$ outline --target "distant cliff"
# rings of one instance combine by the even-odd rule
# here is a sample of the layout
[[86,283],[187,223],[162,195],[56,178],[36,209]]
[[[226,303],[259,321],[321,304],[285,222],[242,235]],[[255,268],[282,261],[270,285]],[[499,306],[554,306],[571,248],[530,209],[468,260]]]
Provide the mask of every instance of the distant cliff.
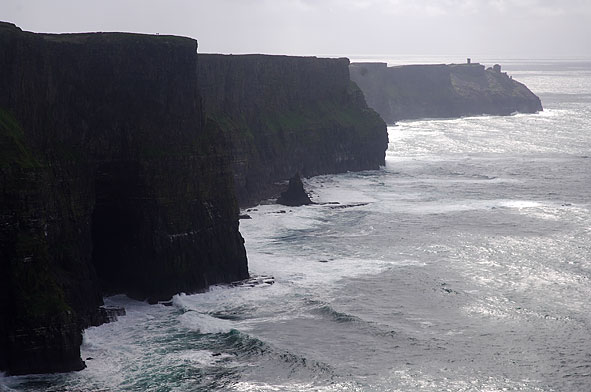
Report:
[[186,38],[113,33],[49,35],[27,33],[10,24],[0,23],[0,368],[12,374],[74,370],[84,367],[79,351],[82,327],[103,322],[99,308],[104,293],[127,293],[137,298],[163,299],[181,291],[197,291],[215,283],[242,279],[248,276],[245,251],[238,227],[238,208],[234,191],[230,144],[217,124],[204,116],[198,91],[196,41]]
[[349,77],[348,59],[326,59],[311,57],[298,57],[255,55],[230,56],[226,55],[200,54],[198,67],[201,93],[205,111],[222,126],[231,139],[237,195],[241,205],[248,205],[271,196],[278,196],[273,185],[276,181],[288,179],[298,172],[304,176],[377,168],[384,163],[388,140],[385,124],[374,110],[367,107],[362,93]]
[[385,63],[354,63],[350,65],[351,79],[357,83],[365,95],[368,105],[376,110],[388,124],[399,120],[423,118],[442,118],[484,114],[495,115],[508,115],[514,112],[531,113],[542,110],[540,99],[524,85],[514,80],[505,73],[501,72],[500,66],[486,69],[481,64],[417,65],[387,67]]

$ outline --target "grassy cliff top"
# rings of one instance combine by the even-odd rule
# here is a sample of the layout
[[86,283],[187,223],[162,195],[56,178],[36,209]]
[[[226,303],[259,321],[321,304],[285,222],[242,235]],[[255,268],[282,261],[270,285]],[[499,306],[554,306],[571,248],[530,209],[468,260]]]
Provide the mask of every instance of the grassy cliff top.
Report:
[[344,62],[348,65],[351,64],[349,59],[345,57],[332,57],[302,56],[282,55],[260,54],[253,53],[251,54],[228,54],[206,53],[199,53],[200,56],[217,57],[223,58],[227,60],[233,58],[241,62],[241,59],[250,60],[262,59],[267,60],[277,60],[300,61],[311,60],[316,62],[320,61],[333,62]]
[[14,24],[0,21],[0,34],[5,33],[22,33],[39,37],[47,41],[61,43],[81,44],[98,43],[104,43],[120,45],[127,45],[151,43],[178,46],[184,46],[194,48],[196,51],[197,46],[197,42],[194,38],[170,35],[146,34],[123,32],[99,32],[67,33],[58,34],[48,33],[37,33],[24,31]]
[[92,32],[88,33],[76,33],[54,34],[40,34],[47,41],[64,43],[81,44],[103,42],[111,44],[129,44],[150,42],[178,46],[196,46],[197,41],[191,38],[171,35],[156,35],[120,32]]

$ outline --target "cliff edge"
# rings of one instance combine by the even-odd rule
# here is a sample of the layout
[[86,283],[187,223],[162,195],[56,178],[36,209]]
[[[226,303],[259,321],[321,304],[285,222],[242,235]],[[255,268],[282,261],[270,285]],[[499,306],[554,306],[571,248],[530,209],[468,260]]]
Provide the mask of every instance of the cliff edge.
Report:
[[385,123],[366,103],[360,89],[350,80],[348,59],[250,55],[241,56],[197,55],[197,41],[188,38],[124,33],[38,34],[24,32],[14,25],[0,22],[0,247],[0,370],[13,374],[59,372],[84,368],[79,349],[84,328],[105,322],[107,311],[101,308],[103,295],[121,293],[152,302],[168,298],[176,293],[201,291],[213,284],[248,278],[245,248],[238,227],[238,204],[247,205],[275,195],[278,190],[275,183],[301,173],[307,176],[356,170],[375,169],[384,164],[387,136]]
[[36,34],[24,32],[12,24],[0,22],[0,230],[0,369],[14,374],[76,370],[84,367],[79,350],[83,328],[103,322],[100,309],[103,294],[126,293],[139,299],[161,300],[181,291],[193,292],[217,283],[247,278],[246,252],[238,228],[238,208],[233,185],[231,148],[221,128],[202,113],[197,74],[197,42],[188,38],[115,33],[71,34]]
[[503,72],[499,65],[486,69],[483,65],[476,63],[441,65],[413,65],[389,67],[384,63],[354,63],[350,65],[351,77],[359,86],[365,95],[368,105],[377,111],[387,123],[391,124],[399,120],[423,118],[444,118],[486,114],[491,115],[508,115],[515,112],[532,113],[542,110],[541,100],[525,86]]
[[219,123],[231,140],[236,191],[239,202],[242,206],[252,205],[262,199],[279,196],[275,182],[290,179],[296,172],[306,177],[314,175],[374,169],[384,164],[388,138],[385,124],[376,112],[368,107],[360,90],[349,78],[349,59],[258,55],[231,55],[199,54],[199,81],[205,111]]

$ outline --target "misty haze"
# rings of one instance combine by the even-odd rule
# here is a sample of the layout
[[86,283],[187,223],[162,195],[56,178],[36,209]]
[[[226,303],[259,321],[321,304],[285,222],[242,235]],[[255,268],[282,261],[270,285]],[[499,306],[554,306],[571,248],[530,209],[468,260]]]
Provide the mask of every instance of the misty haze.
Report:
[[591,50],[591,4],[585,0],[552,1],[540,0],[321,0],[27,1],[5,0],[0,7],[0,391],[587,391],[591,389]]

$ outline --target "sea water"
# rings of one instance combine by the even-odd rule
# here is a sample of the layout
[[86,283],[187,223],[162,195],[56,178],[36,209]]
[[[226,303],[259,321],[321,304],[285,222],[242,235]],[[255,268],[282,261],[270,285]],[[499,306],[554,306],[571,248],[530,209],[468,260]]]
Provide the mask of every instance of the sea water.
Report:
[[[293,208],[264,203],[247,212],[253,219],[242,220],[240,229],[246,241],[251,273],[261,284],[212,287],[208,293],[173,297],[173,306],[150,305],[120,296],[106,298],[105,303],[125,307],[128,313],[117,322],[86,330],[81,350],[88,367],[83,371],[66,374],[1,378],[0,390],[49,391],[418,391],[591,391],[591,62],[570,60],[513,61],[503,61],[505,70],[540,95],[545,109],[542,113],[408,121],[390,127],[385,169],[316,177],[304,181],[316,205]],[[274,285],[263,282],[269,276],[274,277]]]

